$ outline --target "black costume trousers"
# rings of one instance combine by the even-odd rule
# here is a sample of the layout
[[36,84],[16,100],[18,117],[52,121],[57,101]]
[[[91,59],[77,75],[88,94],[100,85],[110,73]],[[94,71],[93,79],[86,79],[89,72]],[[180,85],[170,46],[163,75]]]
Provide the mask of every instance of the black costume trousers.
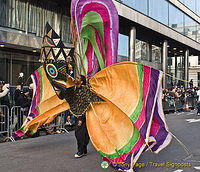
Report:
[[77,124],[75,131],[75,136],[77,141],[78,151],[78,152],[83,153],[85,153],[86,155],[87,151],[87,146],[89,142],[89,137],[86,125],[86,121],[84,121],[81,126],[78,126]]

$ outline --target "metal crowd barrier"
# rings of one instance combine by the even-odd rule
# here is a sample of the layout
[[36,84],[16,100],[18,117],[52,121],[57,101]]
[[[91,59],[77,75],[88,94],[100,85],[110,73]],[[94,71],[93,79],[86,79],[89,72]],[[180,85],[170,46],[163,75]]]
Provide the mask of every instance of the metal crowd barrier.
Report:
[[163,99],[162,103],[163,105],[163,111],[166,113],[173,112],[182,111],[186,110],[186,103],[188,103],[188,108],[192,110],[195,109],[197,109],[197,102],[195,97],[187,97],[187,98],[183,100],[177,99],[179,100],[175,99],[177,100],[171,99]]
[[164,112],[174,112],[175,110],[175,103],[173,99],[169,100],[164,99],[162,102],[163,104],[163,108]]
[[187,97],[187,99],[186,99],[188,103],[190,109],[196,109],[197,107],[197,102],[195,98],[193,97]]
[[7,137],[10,135],[9,130],[9,110],[8,106],[4,105],[0,105],[0,135],[5,135]]
[[51,132],[53,132],[53,131],[58,133],[63,132],[65,132],[70,133],[66,130],[65,126],[67,125],[66,123],[67,121],[65,112],[63,112],[59,114],[51,123],[44,125],[45,128]]
[[[2,137],[2,135],[9,137],[10,136],[21,127],[28,114],[28,109],[24,109],[19,106],[13,106],[9,111],[8,107],[4,105],[0,105],[0,137]],[[169,99],[171,100],[169,102],[167,99],[163,99],[163,108],[164,112],[177,112],[175,111],[185,110],[186,104],[187,101],[188,104],[190,109],[196,109],[197,105],[197,103],[196,98],[192,97],[186,97],[185,101]],[[49,130],[53,130],[58,133],[60,133],[56,131],[65,132],[69,133],[66,129],[66,125],[68,125],[66,112],[64,112],[60,114],[49,124],[42,126],[46,129]]]
[[10,136],[21,127],[27,116],[28,112],[28,108],[22,108],[19,106],[14,106],[11,108],[10,121]]

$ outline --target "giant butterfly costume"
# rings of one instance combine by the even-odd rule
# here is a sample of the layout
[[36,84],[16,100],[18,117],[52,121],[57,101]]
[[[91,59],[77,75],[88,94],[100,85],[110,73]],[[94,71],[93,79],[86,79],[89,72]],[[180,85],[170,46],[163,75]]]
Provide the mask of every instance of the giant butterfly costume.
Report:
[[[36,70],[32,77],[34,84],[34,93],[32,103],[28,117],[21,128],[13,136],[13,138],[19,137],[25,134],[30,135],[36,132],[39,126],[49,123],[60,113],[68,109],[75,115],[79,116],[86,111],[86,119],[87,127],[92,143],[96,149],[107,162],[116,169],[131,171],[142,152],[149,150],[153,152],[157,153],[164,148],[170,143],[172,137],[167,127],[162,107],[162,102],[161,98],[162,92],[162,86],[161,84],[163,72],[148,66],[132,62],[128,62],[116,63],[117,59],[118,27],[118,15],[115,7],[111,0],[73,0],[71,8],[72,32],[73,41],[75,48],[75,54],[72,49],[67,49],[62,42],[60,38],[51,27],[47,24],[41,52],[41,59],[43,62],[43,66]],[[80,97],[84,97],[84,100],[77,98],[76,105],[73,104],[74,97],[69,90],[74,84],[74,79],[70,75],[72,72],[72,65],[69,59],[73,59],[76,64],[78,72],[85,75],[89,78],[89,83]],[[66,99],[62,100],[60,96],[62,92],[66,93]]]

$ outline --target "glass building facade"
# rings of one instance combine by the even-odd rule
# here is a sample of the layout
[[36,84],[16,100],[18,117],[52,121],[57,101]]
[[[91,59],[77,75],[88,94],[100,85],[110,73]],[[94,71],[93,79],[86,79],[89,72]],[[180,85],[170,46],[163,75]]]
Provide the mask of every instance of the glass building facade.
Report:
[[17,85],[18,77],[20,72],[23,72],[24,74],[24,78],[26,79],[41,65],[39,62],[39,55],[33,55],[29,53],[23,53],[8,51],[2,51],[1,49],[0,54],[0,80],[3,80],[11,84],[12,85]]
[[191,10],[199,16],[200,16],[200,1],[198,0],[179,0],[179,1]]
[[[47,21],[61,37],[65,43],[72,43],[70,27],[70,1],[62,0],[57,1],[51,0],[0,0],[0,30],[31,35],[37,37],[43,37],[44,28]],[[117,0],[120,2],[140,12],[184,35],[200,43],[200,24],[172,4],[166,0]],[[3,79],[15,85],[16,76],[11,72],[14,71],[24,72],[27,76],[36,69],[39,64],[38,63],[39,54],[27,54],[23,51],[19,52],[11,51],[4,51],[0,49],[0,65],[4,66],[0,72],[6,74],[0,76]],[[157,65],[160,70],[162,61],[162,44],[156,46],[140,40],[137,40],[135,49],[136,57],[136,61],[147,61]],[[124,58],[121,59],[129,59],[124,57],[129,57],[129,36],[119,34],[118,55]],[[200,16],[200,0],[178,0],[195,13]],[[66,7],[66,2],[69,2],[67,10]],[[25,68],[25,64],[30,67]],[[21,67],[18,67],[20,63]]]
[[44,32],[44,28],[47,21],[61,37],[63,41],[67,43],[71,43],[70,21],[70,17],[68,16],[67,15],[67,11],[64,5],[59,4],[54,1],[48,1],[28,0],[0,0],[0,27],[6,28],[16,32],[22,33],[26,33],[31,35],[36,36],[42,37]]
[[[177,31],[194,40],[200,42],[199,35],[200,37],[199,26],[200,28],[199,23],[198,23],[186,14],[172,4],[166,0],[131,0],[133,1],[127,0],[118,0],[122,3],[146,15],[167,26]],[[191,10],[195,13],[200,16],[200,1],[198,0],[180,0],[181,4],[182,3]]]
[[[66,5],[53,0],[17,0],[0,0],[0,30],[16,33],[24,34],[35,37],[43,37],[46,22],[48,22],[61,37],[65,43],[72,43],[71,37],[70,26],[71,19],[69,15],[69,10],[66,9]],[[16,85],[19,73],[23,72],[26,79],[42,64],[39,61],[39,54],[30,51],[26,51],[20,50],[24,48],[16,49],[9,49],[0,47],[0,79],[10,83],[12,85]]]
[[[117,0],[120,2],[127,6],[128,6],[137,11],[157,21],[186,36],[200,43],[200,24],[194,20],[185,13],[168,1],[166,0]],[[138,62],[149,65],[156,68],[161,69],[162,67],[162,44],[159,46],[151,45],[147,42],[142,41],[137,39],[135,50],[135,60]],[[200,16],[200,0],[178,0],[183,4],[195,13]],[[172,65],[171,61],[173,57],[168,57],[168,67],[167,72],[173,75],[173,71],[171,71]],[[119,47],[118,52],[127,51],[126,49],[119,50],[123,47]],[[179,71],[180,67],[178,69],[178,73],[182,75],[182,71]],[[121,35],[120,38],[126,37],[125,35]],[[123,52],[126,56],[128,53]],[[127,38],[127,40],[123,39],[125,41],[129,41]],[[183,77],[178,75],[177,75],[179,77]]]

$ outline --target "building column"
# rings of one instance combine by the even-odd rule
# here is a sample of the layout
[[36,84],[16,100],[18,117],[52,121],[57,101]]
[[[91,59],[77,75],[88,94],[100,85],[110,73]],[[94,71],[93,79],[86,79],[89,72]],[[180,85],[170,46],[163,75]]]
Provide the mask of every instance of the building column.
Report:
[[189,71],[189,50],[187,50],[185,51],[185,55],[184,62],[185,60],[184,66],[185,64],[184,71],[185,76],[184,80],[186,81],[185,84],[185,88],[188,88],[188,84],[189,78],[188,77],[189,73],[188,69]]
[[163,49],[162,53],[163,51],[162,58],[163,60],[162,65],[162,69],[164,73],[163,80],[163,88],[166,89],[166,75],[165,75],[167,72],[167,63],[168,51],[168,47],[167,49],[168,42],[165,40],[163,43],[163,48],[161,49]]
[[[184,76],[183,72],[184,74],[184,68],[183,70],[184,66],[183,62],[184,60],[183,59],[183,55],[180,55],[180,63],[179,74],[179,78],[182,79],[184,78],[183,74]],[[180,81],[179,80],[179,82],[180,82]]]
[[174,85],[177,85],[177,78],[176,80],[177,76],[177,70],[178,72],[177,67],[178,69],[177,62],[177,56],[175,56],[175,81]]
[[152,62],[152,44],[148,44],[149,46],[149,61]]
[[129,40],[129,53],[130,61],[135,61],[135,53],[136,39],[136,28],[134,27],[132,27],[130,31]]
[[28,27],[29,13],[28,15],[29,11],[29,1],[26,2],[26,6],[25,19],[26,17],[25,24],[25,33],[28,34]]

